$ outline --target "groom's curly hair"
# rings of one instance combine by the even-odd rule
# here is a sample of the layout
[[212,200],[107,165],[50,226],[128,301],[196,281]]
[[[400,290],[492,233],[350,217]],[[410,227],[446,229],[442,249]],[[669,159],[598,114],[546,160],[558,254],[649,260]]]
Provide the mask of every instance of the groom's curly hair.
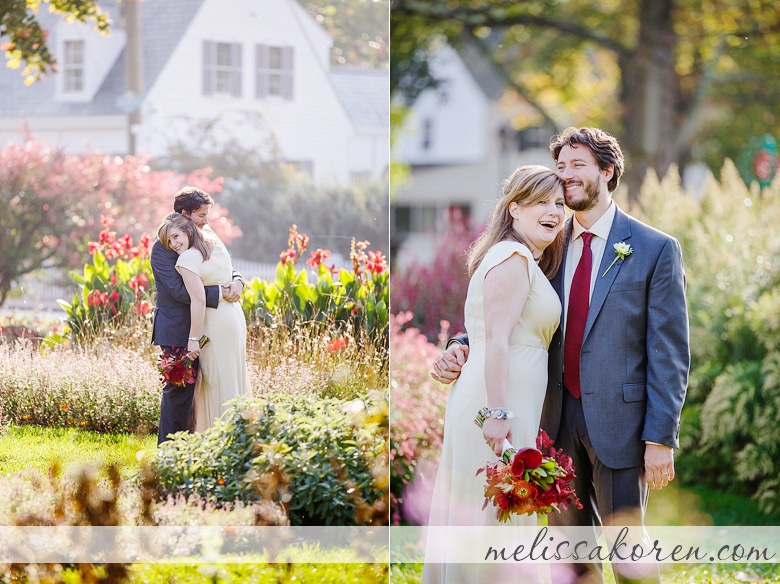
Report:
[[624,170],[624,160],[622,151],[616,138],[601,129],[590,127],[569,127],[553,138],[550,144],[550,149],[553,159],[557,162],[561,149],[566,145],[570,146],[583,145],[590,150],[600,168],[604,170],[613,165],[613,175],[607,185],[610,193],[616,190]]
[[214,204],[212,197],[206,192],[194,186],[185,186],[174,195],[174,211],[178,213],[185,211],[192,214],[205,204],[210,206]]

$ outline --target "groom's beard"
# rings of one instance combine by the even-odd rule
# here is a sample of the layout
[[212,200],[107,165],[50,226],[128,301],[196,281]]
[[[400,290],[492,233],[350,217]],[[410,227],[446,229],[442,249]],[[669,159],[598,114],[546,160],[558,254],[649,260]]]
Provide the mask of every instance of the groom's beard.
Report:
[[583,181],[582,186],[585,196],[583,199],[573,203],[566,201],[567,206],[574,211],[586,211],[595,207],[598,201],[602,178],[602,177],[599,173],[597,181]]

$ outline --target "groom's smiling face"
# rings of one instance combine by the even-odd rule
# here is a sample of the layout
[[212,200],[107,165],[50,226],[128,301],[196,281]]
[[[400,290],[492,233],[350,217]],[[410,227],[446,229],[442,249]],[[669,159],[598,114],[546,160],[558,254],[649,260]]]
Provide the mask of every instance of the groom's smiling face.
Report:
[[575,211],[586,211],[596,206],[602,191],[607,192],[605,186],[608,179],[607,175],[611,176],[611,169],[604,170],[600,168],[592,152],[586,145],[565,145],[560,151],[556,166],[556,170],[559,176],[564,182],[565,199],[568,207]]
[[205,204],[196,210],[190,213],[186,211],[183,211],[182,214],[196,224],[199,228],[203,228],[208,222],[208,217],[210,209],[210,205]]

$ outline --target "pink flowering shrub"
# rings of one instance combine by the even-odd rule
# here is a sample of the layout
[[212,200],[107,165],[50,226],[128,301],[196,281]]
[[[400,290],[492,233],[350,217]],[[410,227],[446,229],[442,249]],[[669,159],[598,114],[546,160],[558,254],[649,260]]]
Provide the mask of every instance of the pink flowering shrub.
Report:
[[411,325],[420,330],[429,340],[434,341],[439,333],[439,324],[442,319],[451,322],[451,330],[455,335],[464,331],[464,303],[469,280],[466,269],[467,251],[476,236],[472,235],[465,221],[456,218],[450,221],[445,232],[437,236],[435,258],[432,264],[423,264],[415,262],[407,268],[394,270],[391,276],[393,311],[399,313],[408,311],[413,314]]
[[[420,331],[411,327],[404,328],[413,319],[410,312],[390,316],[390,377],[391,391],[390,432],[391,504],[393,524],[399,524],[402,520],[419,522],[425,513],[409,513],[410,501],[403,500],[413,481],[432,482],[442,445],[444,416],[449,388],[434,381],[429,374],[432,362],[441,350],[429,341]],[[447,336],[447,323],[442,323],[442,338]]]

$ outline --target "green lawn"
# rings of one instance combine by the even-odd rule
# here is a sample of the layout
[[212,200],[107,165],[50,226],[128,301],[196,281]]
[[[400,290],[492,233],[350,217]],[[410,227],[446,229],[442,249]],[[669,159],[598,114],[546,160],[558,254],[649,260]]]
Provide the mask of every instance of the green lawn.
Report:
[[0,436],[0,476],[31,468],[45,471],[56,461],[65,472],[73,470],[87,461],[98,461],[108,464],[116,463],[130,473],[137,469],[139,452],[153,452],[156,448],[157,436],[146,436],[142,437],[129,434],[101,434],[73,429],[32,426],[12,426],[7,434]]

